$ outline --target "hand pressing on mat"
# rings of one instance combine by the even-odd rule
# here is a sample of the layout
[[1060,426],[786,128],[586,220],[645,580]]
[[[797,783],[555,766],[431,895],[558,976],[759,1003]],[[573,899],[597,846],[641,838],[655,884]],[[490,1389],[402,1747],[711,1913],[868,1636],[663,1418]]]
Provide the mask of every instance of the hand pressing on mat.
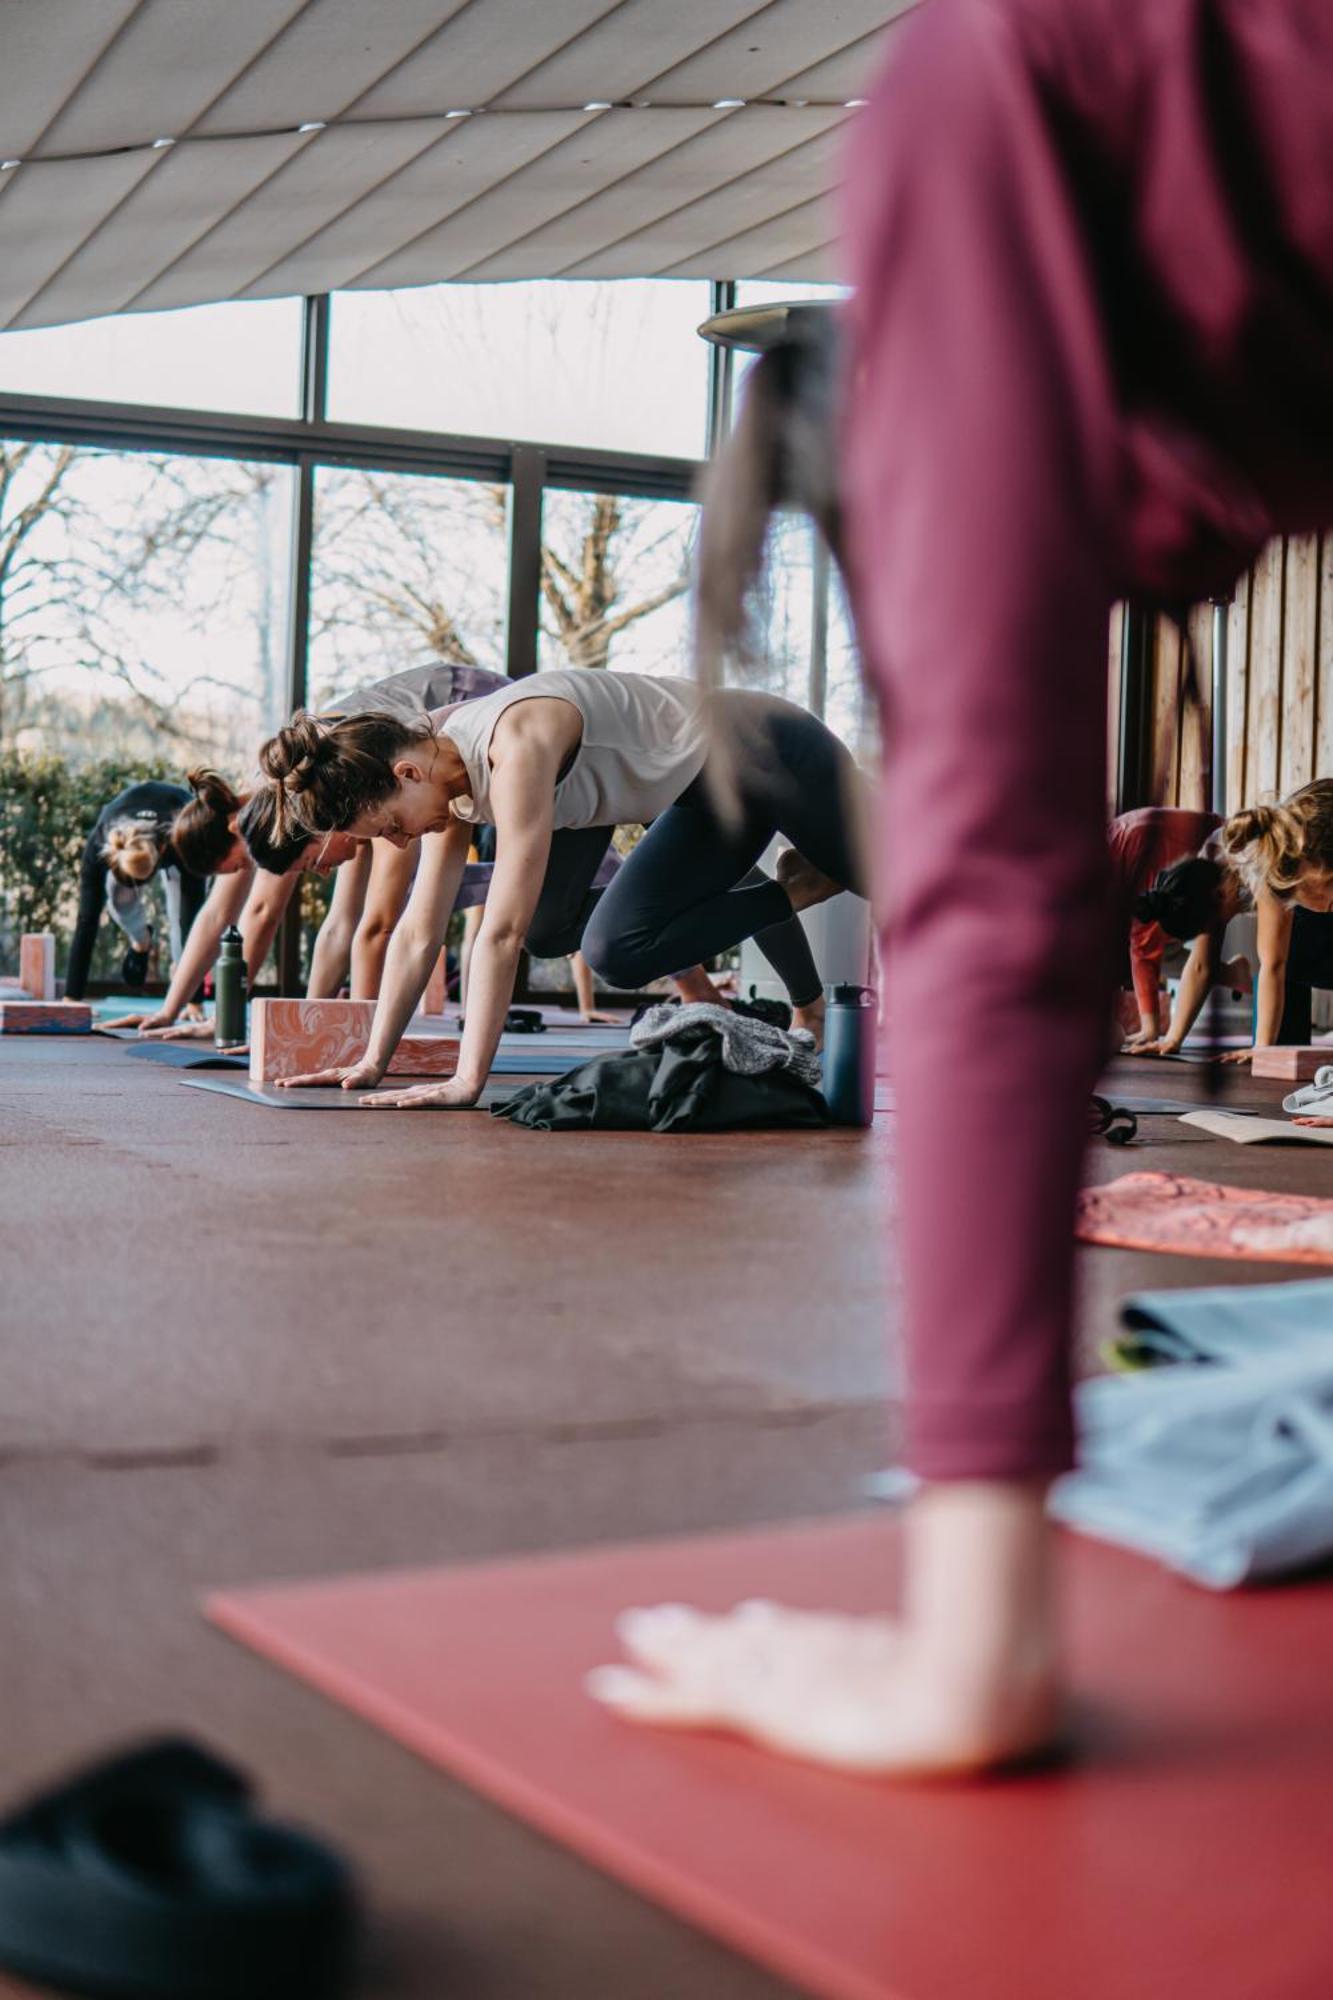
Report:
[[[956,1775],[1022,1759],[1048,1748],[1058,1735],[1062,1703],[1055,1668],[1055,1621],[1045,1554],[1049,1532],[1038,1487],[962,1482],[924,1488],[907,1513],[908,1556],[923,1543],[950,1558],[930,1590],[909,1597],[902,1619],[810,1612],[754,1600],[716,1617],[679,1604],[625,1611],[616,1628],[632,1664],[596,1667],[584,1683],[593,1697],[625,1719],[664,1726],[726,1729],[784,1754],[866,1775]],[[911,1558],[907,1574],[922,1574]]]
[[375,1109],[463,1109],[476,1107],[481,1089],[470,1087],[455,1077],[437,1084],[424,1084],[393,1093],[382,1093],[362,1099],[362,1108]]
[[1304,1127],[1322,1129],[1333,1128],[1333,1117],[1309,1116],[1294,1116],[1291,1121],[1293,1124]]
[[164,1040],[198,1040],[211,1041],[215,1033],[214,1021],[200,1017],[188,1020],[183,1019],[166,1026],[154,1027],[145,1024],[141,1028],[141,1033],[145,1039]]
[[329,1088],[338,1086],[348,1091],[373,1089],[380,1082],[385,1067],[363,1060],[356,1064],[329,1067],[319,1071],[299,1074],[293,1077],[276,1079],[274,1087],[280,1089],[311,1087]]
[[1217,1060],[1221,1063],[1229,1065],[1247,1065],[1259,1051],[1256,1044],[1239,1049],[1225,1051],[1217,1056]]

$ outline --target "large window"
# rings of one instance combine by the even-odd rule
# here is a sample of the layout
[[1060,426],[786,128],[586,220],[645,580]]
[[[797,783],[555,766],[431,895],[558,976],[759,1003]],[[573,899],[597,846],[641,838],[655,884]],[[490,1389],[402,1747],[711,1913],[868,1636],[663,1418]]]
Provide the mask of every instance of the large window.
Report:
[[505,672],[506,658],[509,487],[479,482],[342,468],[320,468],[316,477],[315,530],[312,561],[309,699],[313,709],[329,706],[353,688],[433,657]]
[[587,666],[687,677],[691,674],[688,596],[698,509],[691,503],[553,490],[546,493],[543,512],[539,665],[544,668]]
[[12,440],[0,448],[0,744],[73,759],[121,756],[216,763],[241,774],[285,710],[284,639],[287,609],[292,474],[284,467],[227,460],[110,452]]
[[284,300],[220,304],[167,312],[124,315],[50,328],[0,334],[0,392],[285,417],[299,413],[301,358],[301,300]]
[[337,293],[333,301],[329,412],[336,419],[476,436],[486,435],[618,451],[698,458],[704,451],[707,398],[707,349],[695,330],[709,313],[710,287],[701,281],[549,281],[500,284],[450,284],[402,291]]

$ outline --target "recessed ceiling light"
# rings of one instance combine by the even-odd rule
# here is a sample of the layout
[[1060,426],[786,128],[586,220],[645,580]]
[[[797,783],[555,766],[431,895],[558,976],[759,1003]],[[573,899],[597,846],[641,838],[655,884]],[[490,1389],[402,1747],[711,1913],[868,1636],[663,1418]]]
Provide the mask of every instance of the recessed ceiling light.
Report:
[[22,159],[13,158],[11,159],[0,160],[0,171],[8,171],[20,167],[23,163]]
[[174,137],[159,137],[152,142],[152,150],[163,150],[169,148],[177,142]]
[[862,98],[845,101],[844,108],[850,109],[857,108],[862,108],[868,105],[869,100]]
[[473,115],[471,109],[455,109],[447,111],[443,116],[447,119],[460,119],[467,118]]
[[724,98],[713,102],[712,108],[716,110],[728,110],[745,107],[747,101],[739,98]]
[[298,125],[298,134],[305,134],[317,132],[326,129],[327,121],[308,121]]
[[611,110],[612,106],[610,101],[595,100],[584,103],[583,109],[588,112],[599,112]]

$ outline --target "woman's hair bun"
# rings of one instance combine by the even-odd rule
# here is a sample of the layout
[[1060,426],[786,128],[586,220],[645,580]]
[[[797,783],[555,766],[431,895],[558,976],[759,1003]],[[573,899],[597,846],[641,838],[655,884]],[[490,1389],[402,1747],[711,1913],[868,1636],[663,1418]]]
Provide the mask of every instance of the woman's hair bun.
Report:
[[259,762],[265,775],[286,788],[294,790],[304,789],[327,752],[328,726],[307,712],[301,711],[262,746]]

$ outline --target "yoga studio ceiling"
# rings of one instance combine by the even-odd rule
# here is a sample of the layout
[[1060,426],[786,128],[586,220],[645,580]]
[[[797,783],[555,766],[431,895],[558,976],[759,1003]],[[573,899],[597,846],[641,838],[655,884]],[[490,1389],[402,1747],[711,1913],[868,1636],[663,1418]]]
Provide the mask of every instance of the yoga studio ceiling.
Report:
[[888,27],[914,0],[312,0],[5,0],[0,26],[0,326],[19,329],[112,313],[341,289],[536,277],[724,276],[808,280],[835,276],[831,190],[850,101],[865,89]]

